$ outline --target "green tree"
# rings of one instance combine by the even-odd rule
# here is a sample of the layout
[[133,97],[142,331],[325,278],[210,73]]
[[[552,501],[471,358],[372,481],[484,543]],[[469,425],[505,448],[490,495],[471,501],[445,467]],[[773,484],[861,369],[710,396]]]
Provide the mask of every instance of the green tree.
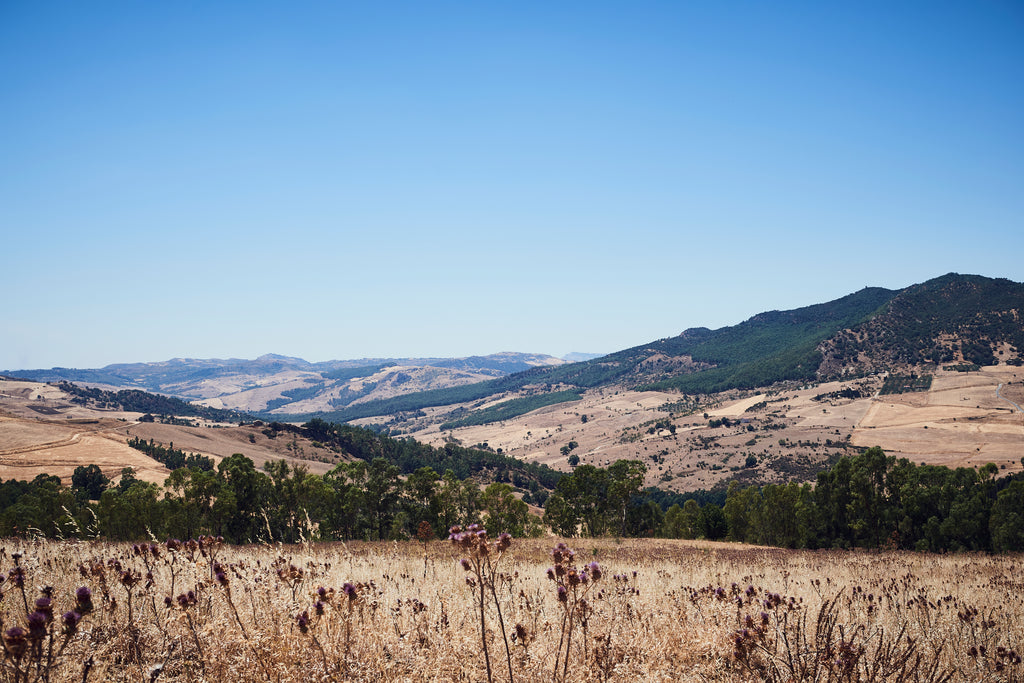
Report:
[[557,491],[547,498],[543,518],[544,523],[556,534],[565,537],[574,537],[578,534],[579,520],[574,511],[560,492]]
[[646,472],[646,466],[638,460],[618,460],[607,468],[607,496],[606,501],[609,518],[609,528],[614,529],[620,535],[627,535],[627,514],[634,497],[639,494]]
[[79,466],[75,468],[72,477],[72,488],[81,494],[85,499],[92,500],[98,500],[109,483],[109,478],[106,477],[98,466],[94,464],[86,466]]
[[111,540],[128,541],[146,540],[152,535],[163,535],[165,514],[160,499],[160,489],[156,484],[136,480],[127,488],[115,487],[105,490],[101,496],[97,512],[100,531],[104,537]]
[[502,532],[506,532],[515,537],[522,537],[525,533],[525,527],[529,510],[527,504],[515,497],[511,485],[496,482],[489,485],[484,491],[480,499],[480,504],[484,511],[484,525],[490,535],[495,536]]
[[993,550],[1003,552],[1019,552],[1024,551],[1024,481],[1018,480],[1013,482],[998,494],[992,507],[989,523]]

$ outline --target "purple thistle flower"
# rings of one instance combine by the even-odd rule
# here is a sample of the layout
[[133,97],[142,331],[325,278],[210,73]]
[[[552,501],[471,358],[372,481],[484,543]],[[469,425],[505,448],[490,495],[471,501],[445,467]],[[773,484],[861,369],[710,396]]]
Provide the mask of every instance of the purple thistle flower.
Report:
[[46,635],[47,625],[49,620],[45,614],[35,611],[28,615],[27,619],[28,629],[28,636],[30,640],[35,641],[42,639]]
[[355,600],[358,596],[356,588],[351,582],[347,582],[342,586],[342,591],[350,601]]
[[25,629],[16,626],[9,629],[4,633],[4,639],[6,647],[11,656],[16,660],[20,658],[25,652],[27,648],[26,632]]
[[52,600],[48,597],[40,597],[35,602],[36,611],[46,615],[48,619],[52,619]]
[[77,630],[78,624],[82,618],[80,614],[74,611],[68,611],[63,614],[62,619],[65,633],[72,634]]
[[471,565],[470,561],[466,558],[461,558],[460,563],[462,567],[465,571],[470,571],[471,567]]
[[566,587],[560,584],[557,588],[557,597],[559,602],[567,602],[568,596]]
[[596,561],[592,561],[587,567],[592,578],[592,579],[596,581],[601,579],[602,575],[602,571],[599,565]]
[[91,590],[85,586],[81,586],[76,591],[76,611],[84,615],[93,610],[92,595]]

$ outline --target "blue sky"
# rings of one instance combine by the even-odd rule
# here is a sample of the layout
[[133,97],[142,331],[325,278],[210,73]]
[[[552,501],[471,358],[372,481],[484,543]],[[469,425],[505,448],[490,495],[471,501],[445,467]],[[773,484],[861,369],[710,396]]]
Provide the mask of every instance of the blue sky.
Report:
[[764,310],[793,308],[831,300],[868,286],[899,288],[954,271],[1024,281],[1024,5],[1019,2],[859,2],[855,3],[651,2],[438,3],[8,2],[0,4],[0,335],[0,368],[79,367],[183,357],[251,357],[271,352],[319,360],[369,357],[464,356],[510,350],[560,355],[573,351],[609,352],[678,333],[687,327],[732,325]]

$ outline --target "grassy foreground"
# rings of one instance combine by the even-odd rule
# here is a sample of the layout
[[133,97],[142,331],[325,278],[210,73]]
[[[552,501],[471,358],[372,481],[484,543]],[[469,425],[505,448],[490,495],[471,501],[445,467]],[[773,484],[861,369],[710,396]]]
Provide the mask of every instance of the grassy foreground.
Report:
[[448,541],[365,544],[318,544],[278,547],[230,547],[214,541],[144,545],[2,540],[2,681],[487,681],[585,681],[791,681],[1024,681],[1024,577],[1020,556],[949,555],[791,551],[688,541],[648,540],[572,540],[552,558],[556,539],[498,541],[466,534],[459,545]]

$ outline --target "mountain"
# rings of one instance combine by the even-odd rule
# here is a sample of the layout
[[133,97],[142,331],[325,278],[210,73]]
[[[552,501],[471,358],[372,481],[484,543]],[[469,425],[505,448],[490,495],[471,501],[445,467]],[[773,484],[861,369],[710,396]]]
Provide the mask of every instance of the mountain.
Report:
[[405,394],[392,399],[368,400],[321,415],[326,419],[344,421],[460,405],[458,417],[464,420],[466,404],[550,392],[581,391],[618,386],[631,389],[705,395],[736,389],[751,390],[787,382],[805,383],[852,377],[883,370],[898,370],[924,363],[960,362],[987,365],[997,362],[1020,364],[1024,347],[1021,313],[1024,309],[1024,284],[972,275],[951,274],[900,290],[867,288],[833,301],[786,311],[766,311],[736,325],[717,329],[690,328],[678,335],[582,362],[536,368],[479,383]]
[[8,371],[10,375],[41,382],[66,381],[120,390],[136,389],[199,402],[212,408],[275,415],[332,410],[369,400],[390,398],[406,393],[475,383],[540,366],[563,364],[561,359],[541,354],[503,352],[496,354],[463,358],[427,358],[336,360],[314,363],[298,358],[275,354],[266,354],[255,359],[191,359],[177,358],[162,362],[115,364],[98,369],[60,368]]
[[[648,468],[645,484],[675,491],[723,490],[729,481],[772,483],[809,480],[840,457],[874,445],[916,463],[980,467],[990,462],[1011,472],[1021,467],[1024,342],[1024,285],[1003,279],[950,274],[902,289],[866,288],[835,300],[791,310],[762,312],[736,325],[719,328],[691,327],[676,335],[577,363],[519,353],[456,359],[367,359],[318,363],[272,354],[252,360],[186,360],[111,366],[97,370],[38,370],[44,379],[71,379],[93,385],[83,390],[46,384],[19,388],[21,417],[34,413],[50,427],[65,423],[66,439],[42,439],[40,453],[55,443],[74,445],[74,430],[89,415],[81,411],[153,413],[158,423],[131,425],[131,430],[165,430],[148,436],[217,455],[221,452],[201,446],[202,434],[218,434],[223,427],[195,427],[194,442],[186,442],[183,423],[237,420],[237,414],[199,413],[199,409],[258,409],[268,425],[242,437],[262,457],[268,457],[273,424],[353,423],[443,449],[463,446],[567,471],[571,461],[605,467],[619,459],[641,460]],[[328,459],[335,455],[320,437],[290,445]],[[160,393],[193,398],[193,407],[137,393],[147,383]],[[20,457],[22,433],[8,429],[8,455]],[[249,446],[230,443],[230,452],[249,452]],[[23,377],[35,371],[3,372]],[[99,383],[118,391],[96,391]]]
[[691,327],[678,335],[575,363],[539,354],[504,353],[464,358],[367,359],[311,363],[299,358],[270,354],[254,359],[173,359],[165,362],[111,365],[97,370],[55,369],[7,372],[38,381],[69,381],[122,389],[141,389],[199,402],[213,408],[264,414],[277,419],[304,420],[314,416],[341,422],[431,410],[439,424],[481,419],[469,415],[500,399],[521,401],[491,413],[493,419],[559,401],[572,400],[582,392],[609,387],[703,395],[738,389],[751,390],[787,382],[805,383],[862,376],[874,372],[961,362],[968,365],[1019,364],[1024,346],[1024,285],[1007,280],[952,273],[900,290],[871,287],[825,303],[784,311],[766,311],[738,324],[717,329]]
[[823,376],[858,374],[890,368],[928,364],[964,363],[981,366],[995,365],[1001,361],[1013,365],[1021,365],[1024,349],[1024,285],[1004,279],[993,279],[971,275],[950,274],[904,289],[892,298],[884,310],[862,324],[841,332],[821,344],[822,360],[817,373]]

